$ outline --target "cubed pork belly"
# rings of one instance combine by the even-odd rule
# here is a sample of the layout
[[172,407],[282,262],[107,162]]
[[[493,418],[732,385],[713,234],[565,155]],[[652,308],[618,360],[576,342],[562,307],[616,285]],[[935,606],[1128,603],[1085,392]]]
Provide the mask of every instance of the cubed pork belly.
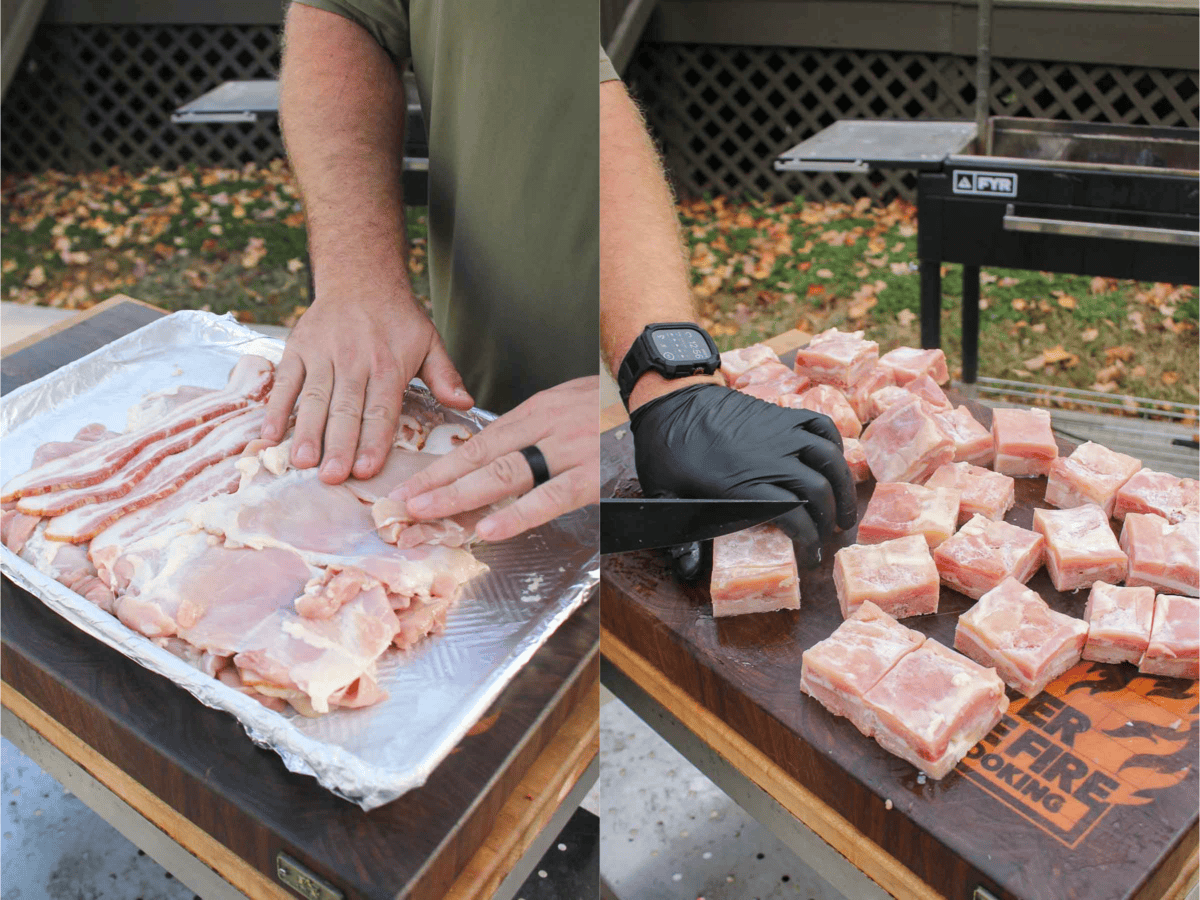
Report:
[[1112,517],[1117,492],[1142,466],[1140,461],[1128,455],[1117,453],[1095,442],[1086,442],[1077,447],[1069,456],[1056,458],[1051,465],[1045,496],[1046,502],[1060,508],[1071,508],[1087,503],[1093,503],[1101,507],[1108,516]]
[[1015,503],[1015,482],[1013,478],[966,462],[956,462],[940,466],[924,484],[929,488],[941,487],[957,489],[961,492],[958,523],[963,524],[976,514],[1000,522]]
[[1003,682],[993,669],[985,667],[929,638],[918,648],[902,657],[863,697],[868,728],[883,749],[909,762],[934,779],[941,779],[995,726],[1009,706]]
[[910,535],[921,535],[931,549],[936,547],[953,533],[957,521],[960,492],[949,488],[927,488],[916,484],[886,482],[877,484],[858,526],[857,538],[859,543],[872,544]]
[[899,347],[880,356],[879,364],[892,370],[896,384],[903,386],[923,375],[929,375],[937,385],[945,384],[950,381],[944,352],[939,349],[924,350],[908,347]]
[[815,699],[831,713],[848,718],[865,736],[871,736],[870,726],[864,713],[863,696],[903,657],[923,644],[926,639],[921,633],[900,624],[867,599],[832,634],[802,653],[801,691]]
[[957,463],[966,462],[985,467],[992,464],[994,456],[993,434],[977,420],[966,406],[960,406],[949,410],[934,410],[932,414],[936,422],[954,443],[954,454],[953,461]]
[[797,564],[791,539],[776,526],[765,524],[714,539],[712,573],[710,588],[714,617],[800,608],[800,596]]
[[949,410],[953,408],[952,404],[938,384],[927,374],[921,374],[904,385],[904,389],[923,399],[935,410]]
[[1041,534],[1001,521],[995,521],[976,514],[957,532],[939,545],[933,555],[942,583],[976,600],[1008,579],[1026,583],[1042,564],[1044,540]]
[[890,408],[897,405],[910,402],[915,395],[905,388],[894,385],[885,385],[872,393],[869,398],[869,421],[877,418]]
[[911,401],[892,406],[867,426],[860,438],[872,473],[878,482],[923,482],[940,466],[953,460],[954,443],[937,424],[928,406],[914,396]]
[[1160,594],[1156,597],[1153,624],[1149,644],[1145,654],[1138,665],[1141,673],[1191,679],[1200,679],[1200,602],[1195,598]]
[[1035,509],[1033,519],[1033,528],[1045,538],[1046,565],[1055,588],[1060,591],[1074,591],[1100,581],[1118,583],[1125,580],[1127,569],[1127,558],[1109,524],[1109,520],[1101,508],[1093,504],[1063,510]]
[[1053,462],[1058,456],[1058,448],[1051,429],[1051,416],[1047,411],[1040,409],[1018,409],[998,408],[993,410],[994,470],[1012,476],[1029,476],[1048,475]]
[[1104,663],[1128,662],[1136,666],[1145,654],[1150,639],[1155,601],[1155,590],[1150,587],[1121,587],[1097,581],[1092,586],[1084,613],[1089,626],[1088,637],[1082,653],[1082,659]]
[[758,343],[747,347],[721,352],[720,370],[727,383],[732,387],[736,379],[751,369],[768,362],[779,363],[779,357],[771,348],[764,344]]
[[1164,517],[1152,514],[1130,513],[1125,518],[1120,539],[1120,547],[1128,555],[1128,573],[1126,584],[1130,586],[1150,586],[1159,590],[1200,597],[1200,519],[1190,518],[1172,526]]
[[857,544],[842,548],[835,554],[833,579],[842,615],[846,619],[865,602],[871,602],[888,614],[896,618],[937,613],[939,597],[939,576],[927,543],[921,535],[913,535],[875,544]]
[[847,398],[850,402],[858,419],[865,424],[874,417],[871,400],[871,395],[882,388],[895,385],[894,377],[890,368],[880,366],[876,364],[862,375],[850,388],[846,393]]
[[954,647],[982,665],[993,666],[1007,684],[1027,696],[1035,696],[1052,680],[1075,665],[1080,659],[1088,631],[1087,622],[1052,610],[1038,594],[1013,578],[1008,578],[982,596],[972,608],[958,618]]
[[861,432],[862,427],[849,402],[841,391],[828,385],[816,385],[798,394],[781,397],[778,402],[782,407],[807,409],[828,416],[843,437],[857,439]]
[[1200,481],[1184,478],[1143,468],[1132,476],[1118,491],[1112,515],[1122,521],[1128,513],[1152,513],[1162,516],[1172,523],[1177,523],[1186,518],[1200,517]]
[[860,441],[854,438],[843,438],[843,456],[850,470],[853,479],[856,484],[867,481],[870,477],[870,471],[865,454]]
[[796,372],[806,376],[816,383],[830,385],[846,392],[879,361],[878,344],[873,341],[864,340],[862,331],[844,332],[832,328],[813,337],[809,344],[797,352],[794,367]]
[[795,373],[787,367],[778,363],[766,363],[750,370],[740,377],[735,384],[735,389],[775,404],[781,397],[794,394],[806,388],[809,384],[808,379]]

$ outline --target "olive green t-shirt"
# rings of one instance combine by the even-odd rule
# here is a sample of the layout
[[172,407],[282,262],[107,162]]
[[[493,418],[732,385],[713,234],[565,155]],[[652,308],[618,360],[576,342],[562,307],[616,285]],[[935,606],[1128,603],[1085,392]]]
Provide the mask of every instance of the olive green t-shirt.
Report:
[[598,91],[591,60],[599,39],[595,3],[545,0],[517,4],[488,0],[456,4],[437,0],[299,0],[350,19],[365,28],[399,66],[409,60],[416,79],[427,126],[429,150],[429,270],[435,323],[478,406],[501,413],[538,391],[575,377],[596,374],[598,339]]

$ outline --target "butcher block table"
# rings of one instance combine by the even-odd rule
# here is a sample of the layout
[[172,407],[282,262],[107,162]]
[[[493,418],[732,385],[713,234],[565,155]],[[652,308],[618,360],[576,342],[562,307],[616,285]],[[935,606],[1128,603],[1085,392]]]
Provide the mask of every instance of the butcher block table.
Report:
[[[423,787],[368,813],[322,789],[314,779],[288,772],[276,753],[255,747],[232,715],[205,707],[185,691],[76,629],[6,578],[2,588],[2,733],[205,900],[244,896],[260,900],[304,897],[310,900],[511,896],[594,782],[598,749],[598,602],[595,595],[552,635]],[[125,297],[115,297],[60,326],[7,349],[0,368],[5,393],[158,318],[164,312]]]
[[[1198,832],[1198,710],[1196,682],[1139,675],[1133,666],[1081,663],[1028,701],[1010,690],[1010,709],[994,730],[941,782],[926,778],[799,691],[802,651],[828,636],[842,621],[832,580],[833,552],[852,542],[854,532],[834,537],[818,569],[801,573],[801,610],[713,619],[705,572],[694,586],[675,579],[661,550],[609,555],[601,563],[602,681],[850,900],[889,896],[965,900],[1180,900],[1196,894]],[[628,495],[636,489],[631,436],[619,405],[602,413],[602,496]],[[904,623],[952,647],[956,618],[974,602],[943,587],[939,615],[907,618]],[[1017,503],[1006,519],[1028,529],[1044,494],[1045,478],[1017,479]],[[1087,593],[1059,595],[1044,568],[1029,582],[1054,608],[1082,619]],[[790,331],[768,342],[788,364],[809,336]],[[861,515],[875,483],[871,480],[857,491]],[[981,419],[990,425],[990,410],[971,404]]]

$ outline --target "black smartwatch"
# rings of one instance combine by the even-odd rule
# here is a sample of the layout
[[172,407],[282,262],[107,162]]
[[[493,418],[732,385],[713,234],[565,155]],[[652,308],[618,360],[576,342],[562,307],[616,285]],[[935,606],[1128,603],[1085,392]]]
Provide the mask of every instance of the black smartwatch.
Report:
[[720,366],[720,354],[706,330],[693,323],[661,323],[648,325],[634,342],[621,364],[617,374],[617,381],[622,400],[627,408],[632,390],[642,375],[652,369],[660,373],[664,378],[673,379],[699,374],[713,374]]

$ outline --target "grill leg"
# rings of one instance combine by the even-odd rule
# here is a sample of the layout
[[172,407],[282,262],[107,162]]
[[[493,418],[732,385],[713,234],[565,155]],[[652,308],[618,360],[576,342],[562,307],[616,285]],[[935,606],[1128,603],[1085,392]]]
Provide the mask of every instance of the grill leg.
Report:
[[964,264],[962,273],[963,285],[962,308],[962,381],[967,384],[974,384],[977,380],[980,300],[980,266]]
[[940,260],[920,259],[919,264],[920,280],[921,330],[921,349],[934,349],[940,347],[940,323],[941,289]]

